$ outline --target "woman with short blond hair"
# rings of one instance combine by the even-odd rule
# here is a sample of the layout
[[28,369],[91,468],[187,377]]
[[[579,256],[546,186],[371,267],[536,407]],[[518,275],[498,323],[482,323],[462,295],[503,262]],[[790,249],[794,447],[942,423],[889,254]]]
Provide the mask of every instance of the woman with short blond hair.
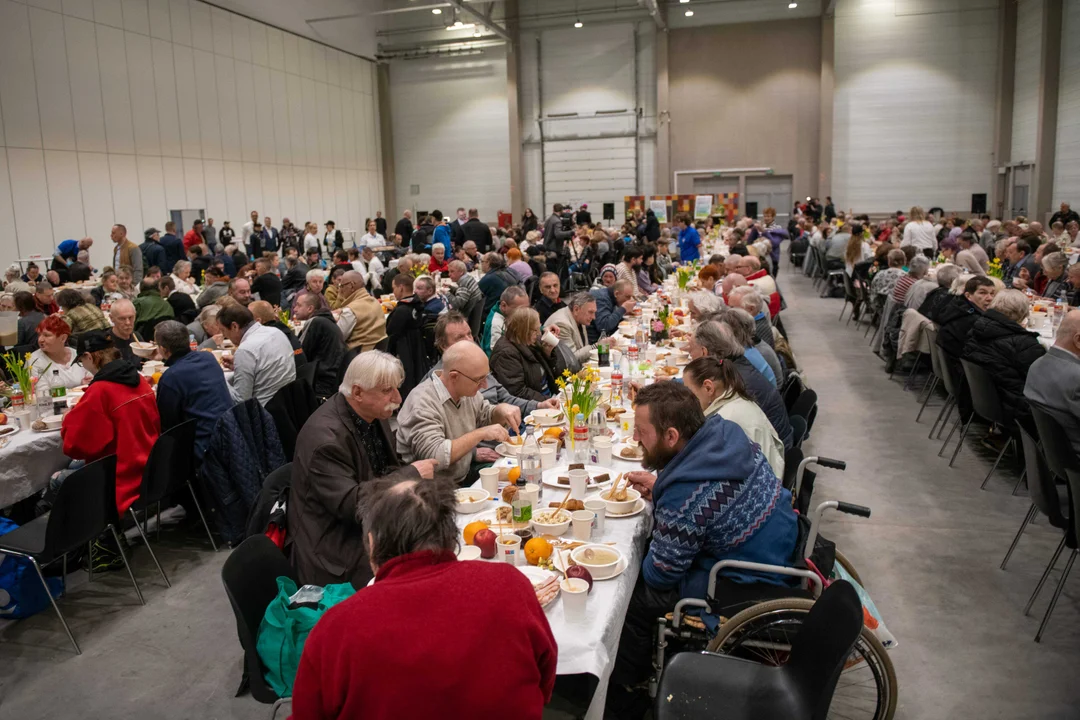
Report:
[[555,349],[558,343],[542,342],[539,315],[535,309],[524,307],[513,310],[507,319],[503,334],[493,348],[490,361],[491,371],[513,396],[532,400],[543,401],[559,392],[554,382],[566,368]]

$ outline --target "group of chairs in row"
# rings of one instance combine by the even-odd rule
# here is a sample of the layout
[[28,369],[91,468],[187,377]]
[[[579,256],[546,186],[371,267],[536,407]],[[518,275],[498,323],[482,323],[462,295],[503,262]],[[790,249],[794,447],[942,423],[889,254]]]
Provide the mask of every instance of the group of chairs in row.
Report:
[[[944,391],[945,399],[927,437],[938,440],[953,420],[938,452],[939,457],[943,456],[958,429],[959,437],[947,464],[952,468],[975,421],[1004,429],[1006,437],[979,489],[985,489],[1008,450],[1022,454],[1024,467],[1013,488],[1014,495],[1026,481],[1032,504],[1000,567],[1004,570],[1025,529],[1040,513],[1046,516],[1051,526],[1064,532],[1059,545],[1023,611],[1027,615],[1065,547],[1072,551],[1035,637],[1036,642],[1040,641],[1066,582],[1077,553],[1080,520],[1080,462],[1061,426],[1046,409],[1030,405],[1033,424],[1012,418],[1004,409],[993,377],[983,366],[967,360],[951,358],[937,343],[938,328],[932,324],[922,327],[927,353],[919,353],[908,374],[905,389],[910,386],[923,354],[929,355],[931,369],[919,393],[920,405],[916,418],[918,423],[932,398]],[[868,297],[859,288],[868,288],[867,284],[854,282],[845,273],[845,282],[849,290],[845,303],[853,305],[850,319],[861,309],[869,310],[868,326],[884,326],[886,312],[873,309]]]

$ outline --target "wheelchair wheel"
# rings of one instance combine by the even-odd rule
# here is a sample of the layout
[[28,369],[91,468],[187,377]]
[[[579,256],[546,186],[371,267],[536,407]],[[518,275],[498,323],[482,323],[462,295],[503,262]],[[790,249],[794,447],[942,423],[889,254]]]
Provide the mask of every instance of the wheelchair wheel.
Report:
[[[811,600],[792,598],[765,602],[746,609],[732,617],[720,627],[717,634],[708,645],[707,651],[740,657],[768,665],[783,665],[787,660],[792,641],[813,604]],[[897,702],[897,680],[893,666],[884,647],[868,628],[864,626],[837,683],[827,718],[859,720],[892,720]]]
[[857,583],[864,588],[866,587],[858,573],[850,561],[838,548],[835,552],[835,562],[841,565],[844,569]]

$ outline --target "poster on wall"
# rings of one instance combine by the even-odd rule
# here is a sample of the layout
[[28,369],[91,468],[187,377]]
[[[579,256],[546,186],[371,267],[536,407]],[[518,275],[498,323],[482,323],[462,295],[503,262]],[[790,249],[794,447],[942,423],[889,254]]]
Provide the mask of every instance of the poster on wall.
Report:
[[704,220],[711,216],[713,195],[699,195],[695,197],[694,212],[694,220]]
[[667,201],[663,199],[650,199],[649,204],[650,209],[652,209],[657,220],[661,224],[665,224],[668,222],[667,213]]
[[625,218],[629,220],[635,210],[640,210],[644,213],[646,209],[646,199],[644,195],[637,195],[633,196],[624,196]]

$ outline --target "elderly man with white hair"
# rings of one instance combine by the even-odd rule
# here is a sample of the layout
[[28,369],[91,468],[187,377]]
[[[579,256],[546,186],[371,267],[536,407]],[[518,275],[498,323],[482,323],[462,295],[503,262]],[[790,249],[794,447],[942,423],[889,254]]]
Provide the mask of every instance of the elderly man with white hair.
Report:
[[373,577],[364,545],[365,532],[359,519],[362,485],[380,479],[403,480],[431,480],[438,463],[433,459],[421,459],[406,465],[396,451],[388,421],[401,402],[398,388],[405,376],[400,360],[384,352],[372,350],[360,354],[349,364],[339,391],[319,408],[304,425],[298,437],[293,463],[287,517],[292,563],[301,584],[351,583],[359,590]]
[[749,313],[755,324],[755,335],[758,340],[765,343],[771,348],[775,349],[775,342],[773,330],[765,300],[754,286],[742,286],[733,289],[729,296],[729,306],[742,309]]
[[224,341],[221,327],[217,319],[221,306],[214,303],[203,308],[194,320],[186,326],[190,335],[194,336],[199,350],[208,349],[220,349]]
[[780,311],[781,301],[778,289],[775,281],[762,266],[760,260],[756,257],[751,255],[743,258],[739,272],[745,277],[748,284],[755,286],[765,299],[768,305],[770,316],[776,316]]
[[486,387],[489,370],[488,358],[480,347],[470,342],[459,342],[447,348],[442,357],[443,369],[433,373],[410,392],[398,416],[398,447],[405,461],[433,458],[440,462],[435,478],[467,485],[479,472],[473,463],[490,463],[500,458],[494,450],[476,447],[483,441],[505,442],[509,438],[506,427],[518,429],[521,422],[521,409],[509,404],[491,405],[479,392]]
[[689,315],[693,321],[700,321],[703,315],[708,315],[721,311],[724,307],[725,303],[723,299],[713,293],[706,290],[700,290],[690,293],[688,300]]

